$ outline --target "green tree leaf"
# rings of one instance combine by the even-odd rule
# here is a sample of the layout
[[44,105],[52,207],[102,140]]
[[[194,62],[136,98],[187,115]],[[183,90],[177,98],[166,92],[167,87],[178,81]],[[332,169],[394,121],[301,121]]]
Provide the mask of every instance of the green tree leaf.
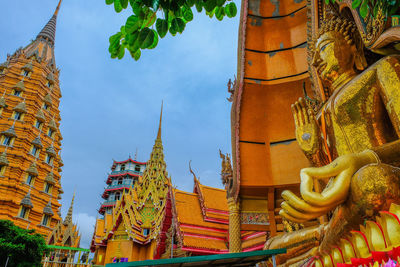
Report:
[[203,5],[202,0],[195,0],[195,5],[196,9],[199,13],[202,12]]
[[124,57],[125,51],[125,47],[124,46],[120,46],[118,53],[118,59],[122,59]]
[[181,7],[185,4],[185,0],[174,0],[177,1],[178,6]]
[[217,7],[215,13],[216,18],[220,21],[222,21],[225,14],[225,9],[222,7]]
[[152,29],[152,30],[154,33],[154,38],[153,43],[147,48],[149,49],[153,49],[157,46],[159,38],[158,39],[158,35],[156,31]]
[[237,13],[237,8],[235,4],[235,3],[232,2],[228,4],[225,7],[225,14],[230,18],[235,17]]
[[174,19],[176,18],[172,19],[169,29],[169,31],[174,37],[178,31],[178,30],[177,26],[178,27],[176,22],[172,23],[172,21],[176,20]]
[[154,32],[147,27],[141,30],[138,37],[139,47],[143,49],[147,48],[152,45],[152,44],[154,40]]
[[127,20],[125,26],[125,30],[127,34],[130,34],[138,30],[141,26],[141,24],[139,18],[135,15],[131,15]]
[[[134,45],[137,41],[139,35],[139,31],[137,31],[133,33],[126,36],[127,42],[129,47],[134,47]],[[139,46],[136,47],[139,48]]]
[[187,3],[188,7],[193,7],[195,3],[195,0],[186,0],[186,5]]
[[155,23],[156,19],[156,13],[149,10],[148,14],[147,14],[144,22],[143,23],[143,27],[150,27]]
[[122,7],[120,0],[114,0],[114,8],[117,13],[121,12],[123,8]]
[[176,32],[182,33],[185,28],[185,26],[186,26],[184,21],[180,18],[174,18],[171,23],[171,28],[175,28],[173,29],[177,31]]
[[353,0],[352,4],[352,8],[355,9],[359,7],[362,2],[362,0]]
[[205,5],[204,3],[204,7],[207,12],[211,12],[216,6],[217,5],[216,0],[206,0]]
[[133,57],[135,61],[138,61],[140,59],[141,55],[141,50],[139,49],[134,53]]
[[165,20],[161,19],[157,19],[156,24],[156,29],[158,33],[158,34],[161,38],[165,37],[166,33],[167,35],[168,29],[168,22]]
[[193,19],[193,13],[190,7],[183,6],[182,11],[183,9],[183,18],[187,21],[192,21]]
[[368,1],[369,0],[364,0],[362,4],[361,3],[360,11],[360,15],[364,18],[366,18],[367,15],[369,10]]
[[131,1],[131,6],[134,13],[135,14],[139,16],[139,15],[142,11],[142,7],[140,3],[135,1],[132,3]]
[[128,5],[128,0],[120,0],[121,5],[123,9],[126,9]]
[[106,4],[109,5],[110,5],[115,1],[113,0],[106,0]]
[[121,38],[122,34],[123,33],[119,32],[113,35],[109,38],[109,42],[110,44],[115,42],[116,41],[120,42],[119,41]]
[[216,0],[217,6],[221,7],[225,4],[226,0]]

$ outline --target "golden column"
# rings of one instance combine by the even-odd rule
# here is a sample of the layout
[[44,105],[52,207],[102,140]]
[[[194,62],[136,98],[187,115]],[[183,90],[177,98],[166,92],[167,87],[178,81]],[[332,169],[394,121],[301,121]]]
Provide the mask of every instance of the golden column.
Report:
[[231,197],[229,199],[228,197],[229,219],[229,251],[230,253],[234,253],[241,252],[241,233],[240,229],[241,225],[240,216],[240,202],[238,199],[236,202],[235,198]]

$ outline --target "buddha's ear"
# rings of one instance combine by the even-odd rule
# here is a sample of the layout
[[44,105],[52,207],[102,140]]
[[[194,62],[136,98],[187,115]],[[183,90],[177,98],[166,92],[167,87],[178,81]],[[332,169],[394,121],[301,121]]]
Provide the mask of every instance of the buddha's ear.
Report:
[[361,40],[357,38],[354,46],[356,51],[355,54],[355,65],[357,70],[361,71],[365,69],[368,66],[367,63],[364,53],[364,49],[363,44]]
[[362,52],[359,51],[355,53],[355,65],[357,69],[357,70],[361,71],[365,69],[367,66],[366,58]]

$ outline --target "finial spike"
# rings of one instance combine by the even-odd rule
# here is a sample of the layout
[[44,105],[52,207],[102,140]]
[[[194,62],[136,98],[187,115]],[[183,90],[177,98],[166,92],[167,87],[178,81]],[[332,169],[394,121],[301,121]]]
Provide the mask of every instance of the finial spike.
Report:
[[162,102],[160,116],[159,126],[158,130],[157,139],[161,139],[161,130],[162,120],[163,104],[163,100]]
[[138,148],[136,148],[135,156],[134,160],[137,161],[137,158]]
[[59,0],[59,2],[56,9],[54,13],[55,16],[57,16],[59,11],[62,0]]

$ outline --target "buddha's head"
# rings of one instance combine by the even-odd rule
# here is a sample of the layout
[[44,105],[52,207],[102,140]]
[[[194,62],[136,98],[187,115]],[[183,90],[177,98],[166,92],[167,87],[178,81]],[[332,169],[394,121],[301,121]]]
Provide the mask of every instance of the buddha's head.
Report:
[[338,77],[345,73],[352,74],[362,70],[367,66],[363,51],[363,47],[359,37],[358,32],[353,22],[337,17],[333,17],[321,26],[319,33],[318,38],[313,41],[313,56],[312,65],[316,68],[319,75],[325,85],[328,86],[332,85]]

